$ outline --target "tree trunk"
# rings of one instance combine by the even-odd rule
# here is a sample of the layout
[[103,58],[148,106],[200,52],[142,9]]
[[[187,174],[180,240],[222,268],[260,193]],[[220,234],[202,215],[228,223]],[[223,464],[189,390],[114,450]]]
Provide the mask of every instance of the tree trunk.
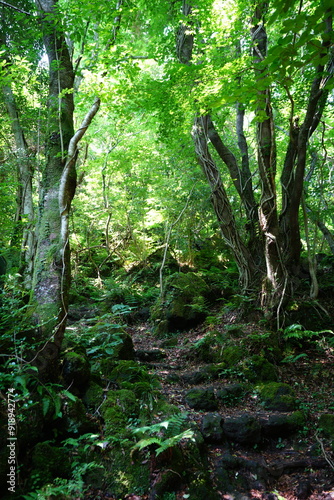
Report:
[[272,109],[270,103],[270,89],[262,82],[266,75],[266,70],[262,62],[266,55],[267,49],[267,36],[263,21],[266,5],[263,1],[256,7],[254,16],[255,26],[251,29],[253,46],[253,54],[255,65],[255,75],[258,88],[257,125],[257,136],[258,166],[261,183],[261,195],[259,211],[259,221],[265,240],[266,277],[263,282],[261,302],[267,316],[279,313],[279,308],[285,292],[287,280],[287,274],[282,260],[279,237],[279,229],[277,209],[276,176],[276,144],[274,132],[274,123]]
[[327,101],[329,91],[326,85],[333,76],[334,70],[334,55],[331,47],[329,35],[332,31],[332,7],[325,14],[325,26],[323,42],[323,51],[322,58],[328,58],[327,68],[323,65],[318,65],[311,87],[305,117],[303,122],[299,127],[298,118],[291,118],[290,129],[290,138],[281,179],[283,204],[280,219],[280,230],[282,237],[284,259],[290,273],[298,274],[299,268],[301,247],[299,221],[299,213],[304,186],[305,170],[309,140],[319,124]]
[[[15,149],[14,154],[16,158],[18,168],[17,209],[15,218],[16,226],[14,229],[14,239],[19,241],[21,245],[20,272],[23,278],[24,285],[27,290],[31,288],[31,284],[33,271],[33,265],[35,250],[34,213],[34,209],[32,191],[32,184],[33,172],[32,159],[29,153],[28,147],[24,132],[21,126],[19,114],[14,96],[10,85],[4,85],[2,88],[6,108],[11,121],[11,127],[15,142]],[[10,72],[10,63],[4,55],[3,59],[5,66]],[[0,43],[5,44],[5,38],[0,36]]]
[[[219,223],[223,239],[232,250],[239,272],[240,285],[244,291],[254,290],[258,279],[258,270],[255,265],[253,257],[242,240],[238,231],[230,202],[222,182],[219,170],[209,151],[208,144],[210,140],[221,158],[227,166],[236,188],[242,200],[248,208],[248,202],[246,202],[244,194],[246,186],[238,168],[236,160],[233,154],[223,143],[209,115],[201,116],[196,116],[192,132],[196,155],[211,189],[211,201]],[[177,34],[177,53],[180,63],[191,65],[194,36],[190,25],[181,24]],[[191,6],[184,0],[183,5],[183,14],[188,17],[191,12]],[[250,205],[253,199],[249,199]]]
[[[42,0],[36,4],[40,11],[41,22],[44,38],[44,43],[49,62],[48,124],[45,147],[46,153],[46,163],[43,174],[42,183],[42,192],[40,198],[40,209],[37,232],[38,239],[34,272],[33,291],[33,301],[35,305],[34,316],[38,326],[38,337],[44,344],[34,359],[39,369],[40,375],[43,379],[55,379],[57,375],[57,369],[58,357],[65,328],[68,305],[68,294],[70,283],[70,257],[68,240],[64,243],[61,237],[61,215],[59,205],[59,190],[62,176],[66,162],[67,152],[70,141],[74,134],[73,121],[73,113],[74,109],[73,96],[74,74],[72,64],[64,35],[57,26],[56,17],[56,1]],[[70,166],[67,185],[67,211],[75,192],[76,180],[75,161]]]
[[256,267],[253,260],[253,257],[244,244],[237,229],[236,224],[231,205],[226,192],[222,183],[220,173],[208,149],[208,128],[211,121],[209,116],[196,117],[192,133],[193,138],[195,145],[195,149],[198,160],[205,174],[211,189],[211,199],[220,227],[223,238],[226,243],[231,249],[238,267],[239,273],[240,283],[244,291],[249,291],[255,286],[257,279],[256,274]]

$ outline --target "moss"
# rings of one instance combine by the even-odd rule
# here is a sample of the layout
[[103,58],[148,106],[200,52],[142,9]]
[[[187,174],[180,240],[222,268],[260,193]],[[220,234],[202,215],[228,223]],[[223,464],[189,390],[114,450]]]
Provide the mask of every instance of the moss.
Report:
[[112,391],[108,392],[107,397],[100,410],[105,422],[105,431],[106,435],[114,437],[117,435],[120,436],[125,437],[130,435],[130,431],[126,428],[129,418],[136,418],[139,414],[139,406],[133,391],[124,389]]
[[179,331],[194,326],[205,319],[206,311],[206,297],[210,290],[204,280],[197,274],[191,272],[187,273],[175,273],[168,278],[166,285],[167,291],[163,302],[160,297],[151,309],[151,318],[154,323],[155,333],[162,335],[168,332]]
[[77,399],[73,401],[69,399],[66,402],[66,406],[64,406],[63,415],[61,421],[61,425],[63,429],[65,434],[84,434],[88,432],[95,432],[96,430],[94,423],[87,418],[86,413],[86,409],[81,399],[77,398]]
[[90,378],[90,364],[86,356],[80,353],[75,352],[67,352],[64,357],[62,374],[67,384],[73,384],[77,388],[81,390],[86,387]]
[[160,401],[157,406],[156,411],[157,414],[163,417],[169,417],[176,414],[180,413],[180,410],[178,406],[169,403],[165,401]]
[[103,399],[104,393],[103,388],[95,382],[91,381],[87,390],[84,396],[83,401],[88,408],[93,411],[94,411],[103,403]]
[[224,348],[221,359],[229,367],[233,367],[240,361],[244,358],[245,354],[245,352],[243,348],[238,346],[229,346],[225,348]]
[[131,443],[121,448],[115,446],[112,453],[109,458],[106,466],[107,470],[104,478],[104,482],[108,490],[117,498],[124,498],[128,494],[144,495],[148,493],[150,489],[150,479],[149,462],[144,464],[141,456],[139,460],[130,460],[131,450]]
[[334,414],[322,414],[320,417],[319,422],[319,426],[320,428],[327,437],[334,438]]
[[259,387],[259,392],[265,408],[269,410],[286,411],[291,411],[295,409],[296,405],[295,394],[292,388],[288,384],[272,382]]
[[305,424],[305,417],[303,413],[303,412],[298,410],[298,411],[293,412],[291,415],[288,415],[287,420],[288,424],[294,427],[299,428],[303,427]]
[[274,365],[268,361],[263,356],[255,355],[245,362],[244,375],[245,373],[246,378],[252,382],[261,381],[277,381],[277,375],[276,370]]
[[34,448],[32,454],[32,471],[30,476],[31,486],[35,488],[42,486],[57,477],[64,478],[69,478],[71,475],[71,466],[68,453],[65,449],[53,446],[48,442],[43,442],[37,444]]

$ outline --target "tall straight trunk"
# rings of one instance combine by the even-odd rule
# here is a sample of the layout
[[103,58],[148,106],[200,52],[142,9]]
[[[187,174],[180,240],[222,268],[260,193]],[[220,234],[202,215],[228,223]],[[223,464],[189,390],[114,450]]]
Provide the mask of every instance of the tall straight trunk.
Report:
[[276,313],[284,294],[287,275],[281,256],[277,207],[276,178],[276,144],[274,132],[274,123],[272,110],[270,102],[270,90],[263,82],[266,75],[266,69],[262,64],[267,52],[267,36],[263,20],[267,3],[263,2],[256,6],[254,14],[255,25],[251,29],[255,67],[255,76],[258,87],[257,126],[257,146],[258,166],[261,184],[261,196],[259,210],[259,217],[260,225],[265,241],[266,277],[263,282],[262,293],[262,305],[269,316]]
[[[70,282],[70,258],[68,241],[64,245],[61,238],[61,216],[59,206],[59,189],[64,168],[66,164],[67,152],[71,138],[74,134],[73,119],[74,106],[73,99],[74,74],[69,52],[66,44],[64,35],[57,26],[56,17],[56,0],[39,0],[37,4],[40,14],[45,49],[49,60],[49,86],[48,109],[48,123],[45,146],[46,154],[46,162],[43,174],[37,235],[38,236],[33,285],[33,301],[35,305],[35,319],[38,325],[38,337],[44,344],[35,358],[41,377],[47,379],[54,379],[57,375],[57,365],[59,352],[65,328],[68,305],[68,294]],[[73,164],[68,178],[67,195],[67,206],[68,210],[75,192],[76,182],[75,164]]]

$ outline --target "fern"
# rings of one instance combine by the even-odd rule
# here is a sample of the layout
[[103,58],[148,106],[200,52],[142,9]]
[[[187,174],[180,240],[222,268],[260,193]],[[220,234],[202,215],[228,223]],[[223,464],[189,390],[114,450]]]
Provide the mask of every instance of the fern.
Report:
[[325,334],[333,334],[333,331],[329,330],[313,331],[304,329],[303,325],[298,324],[294,324],[289,326],[284,330],[283,334],[283,338],[285,339],[289,339],[304,340],[312,338],[310,337],[319,336]]
[[173,416],[168,420],[147,426],[133,429],[133,434],[142,436],[140,440],[132,447],[132,452],[136,450],[141,450],[152,445],[157,445],[155,452],[156,456],[177,445],[184,439],[195,441],[194,432],[190,428],[183,430],[187,416],[186,414],[179,414]]

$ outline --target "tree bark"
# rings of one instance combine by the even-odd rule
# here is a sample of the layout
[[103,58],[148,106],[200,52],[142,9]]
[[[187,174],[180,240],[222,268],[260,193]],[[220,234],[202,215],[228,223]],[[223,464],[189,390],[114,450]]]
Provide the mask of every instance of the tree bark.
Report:
[[277,209],[276,176],[276,146],[273,115],[270,100],[270,89],[263,81],[266,76],[267,68],[262,64],[267,52],[267,36],[264,21],[266,2],[257,4],[254,14],[254,25],[251,30],[253,47],[253,54],[255,65],[255,76],[258,87],[257,126],[257,136],[258,166],[261,183],[261,196],[259,210],[259,217],[260,225],[265,241],[266,277],[263,282],[261,303],[268,316],[279,314],[279,308],[285,292],[287,280],[287,274],[282,259],[279,237],[279,229]]
[[[227,167],[237,190],[243,202],[248,206],[245,199],[243,179],[238,167],[236,159],[231,151],[225,146],[216,130],[209,114],[202,116],[196,116],[192,132],[196,155],[211,189],[211,200],[221,231],[223,239],[231,249],[238,267],[240,284],[244,291],[255,289],[258,276],[258,271],[251,253],[244,244],[237,228],[231,205],[221,179],[220,171],[210,153],[208,145],[210,141]],[[177,54],[180,62],[187,65],[191,64],[194,36],[190,21],[189,24],[181,24],[177,34]],[[191,6],[184,0],[183,5],[183,14],[188,17],[191,13]]]
[[193,127],[192,134],[195,146],[196,155],[211,188],[211,199],[220,227],[223,238],[226,243],[231,249],[238,267],[241,287],[245,291],[253,289],[257,280],[256,276],[257,270],[253,260],[253,257],[246,247],[240,236],[236,224],[231,205],[221,179],[220,173],[209,151],[208,144],[208,127],[210,126],[211,120],[209,116],[200,116],[195,119],[195,123]]
[[297,274],[299,270],[301,246],[299,219],[299,213],[304,186],[305,170],[309,140],[319,124],[328,98],[328,90],[327,83],[333,77],[334,69],[334,54],[328,36],[332,31],[332,7],[325,14],[325,26],[322,57],[327,57],[328,65],[318,65],[311,87],[304,120],[300,127],[297,117],[291,119],[290,128],[290,138],[281,179],[283,204],[280,219],[280,230],[282,237],[284,259],[290,273]]

